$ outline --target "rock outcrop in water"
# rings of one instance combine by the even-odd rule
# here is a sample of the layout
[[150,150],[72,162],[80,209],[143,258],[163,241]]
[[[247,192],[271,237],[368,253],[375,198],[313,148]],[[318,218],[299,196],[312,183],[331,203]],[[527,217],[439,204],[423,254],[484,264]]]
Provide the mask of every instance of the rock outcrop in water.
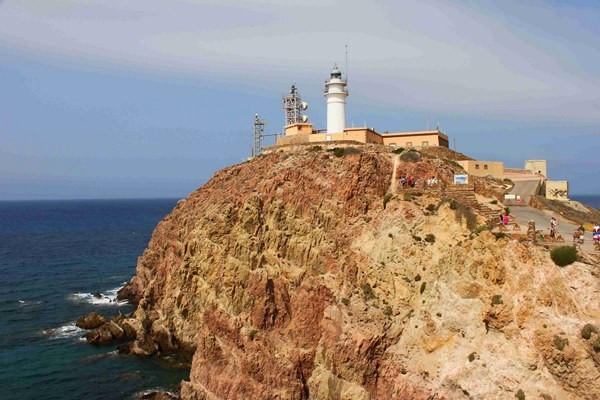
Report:
[[[401,157],[382,147],[364,146],[333,152],[317,147],[301,146],[281,149],[218,172],[207,184],[184,200],[158,225],[130,283],[121,294],[139,303],[133,317],[126,320],[136,337],[131,350],[138,354],[179,351],[194,353],[190,381],[182,383],[181,399],[509,399],[521,394],[527,398],[560,399],[595,399],[600,397],[600,357],[597,332],[584,339],[580,333],[586,323],[598,324],[600,317],[599,259],[590,257],[563,268],[556,268],[545,249],[515,239],[497,238],[483,228],[485,220],[469,207],[447,199],[440,187],[401,191],[394,182],[401,176],[437,177],[445,187],[459,167],[451,161],[454,152]],[[487,182],[485,195],[494,194],[494,183]]]

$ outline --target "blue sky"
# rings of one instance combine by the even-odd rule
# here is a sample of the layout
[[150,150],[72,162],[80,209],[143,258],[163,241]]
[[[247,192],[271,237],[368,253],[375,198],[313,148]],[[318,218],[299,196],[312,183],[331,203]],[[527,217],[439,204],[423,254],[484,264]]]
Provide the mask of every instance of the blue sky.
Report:
[[216,170],[243,160],[250,152],[253,114],[266,118],[268,134],[282,130],[281,96],[295,82],[309,105],[308,115],[317,128],[325,128],[323,84],[334,61],[345,69],[344,44],[349,44],[349,72],[348,125],[368,125],[380,131],[418,130],[438,124],[451,137],[451,147],[475,158],[504,161],[508,167],[521,167],[525,159],[548,159],[550,179],[569,179],[571,194],[600,194],[600,26],[600,8],[595,1],[480,2],[476,1],[378,1],[304,0],[300,3],[272,0],[162,0],[37,0],[0,0],[0,200],[15,199],[143,197],[183,197],[203,184]]

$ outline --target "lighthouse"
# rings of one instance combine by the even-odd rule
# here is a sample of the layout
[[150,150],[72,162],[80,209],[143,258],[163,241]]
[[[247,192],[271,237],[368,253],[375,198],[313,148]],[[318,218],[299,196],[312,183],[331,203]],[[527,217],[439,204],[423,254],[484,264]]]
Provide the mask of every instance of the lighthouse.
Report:
[[330,75],[330,79],[326,81],[324,95],[327,100],[327,133],[339,133],[343,132],[346,126],[345,124],[346,116],[346,97],[349,95],[346,87],[347,83],[346,81],[342,79],[342,73],[335,64]]

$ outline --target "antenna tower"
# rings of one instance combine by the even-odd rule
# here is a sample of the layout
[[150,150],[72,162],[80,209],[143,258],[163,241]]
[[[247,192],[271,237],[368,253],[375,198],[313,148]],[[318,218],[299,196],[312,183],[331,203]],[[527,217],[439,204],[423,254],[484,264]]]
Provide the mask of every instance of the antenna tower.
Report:
[[290,94],[286,96],[282,97],[283,104],[283,108],[285,112],[285,126],[286,126],[298,123],[304,123],[308,121],[308,116],[301,114],[301,111],[308,109],[308,103],[302,102],[300,94],[294,83],[291,87]]
[[252,153],[251,157],[255,157],[263,153],[263,137],[265,136],[264,131],[264,127],[267,121],[259,119],[259,115],[255,113],[254,121],[253,144]]

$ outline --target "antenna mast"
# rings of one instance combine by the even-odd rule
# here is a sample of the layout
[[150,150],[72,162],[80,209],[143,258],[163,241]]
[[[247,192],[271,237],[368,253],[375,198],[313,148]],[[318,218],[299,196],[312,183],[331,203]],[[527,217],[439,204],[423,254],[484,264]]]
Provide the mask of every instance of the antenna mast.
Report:
[[348,82],[348,46],[346,43],[345,48],[345,61],[346,79],[347,84]]
[[308,121],[308,117],[300,112],[308,108],[308,104],[306,102],[302,102],[300,94],[297,89],[295,83],[291,88],[289,95],[282,97],[283,104],[283,108],[285,112],[285,126],[291,125],[299,123],[304,123]]
[[255,114],[254,120],[253,145],[251,157],[255,157],[262,154],[263,149],[263,137],[265,136],[264,131],[264,127],[267,121],[259,119],[259,115]]

